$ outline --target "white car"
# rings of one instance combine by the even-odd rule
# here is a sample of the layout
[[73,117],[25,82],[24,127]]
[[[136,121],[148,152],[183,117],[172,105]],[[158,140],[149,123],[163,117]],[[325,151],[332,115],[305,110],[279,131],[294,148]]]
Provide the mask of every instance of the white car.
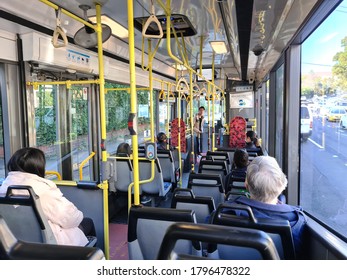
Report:
[[301,120],[301,138],[303,141],[307,141],[307,140],[312,133],[313,123],[313,119],[312,114],[309,108],[305,105],[301,105],[301,114],[300,112]]

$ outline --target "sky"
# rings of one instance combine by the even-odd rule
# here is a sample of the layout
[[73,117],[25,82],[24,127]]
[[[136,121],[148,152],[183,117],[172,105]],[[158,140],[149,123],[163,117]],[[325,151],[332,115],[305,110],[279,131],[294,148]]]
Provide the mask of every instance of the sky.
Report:
[[347,30],[346,26],[347,20],[347,0],[344,0],[326,20],[320,25],[302,45],[302,72],[307,73],[312,70],[316,73],[323,72],[327,72],[331,71],[333,63],[333,56],[338,52],[344,50],[341,46],[341,39],[347,36]]

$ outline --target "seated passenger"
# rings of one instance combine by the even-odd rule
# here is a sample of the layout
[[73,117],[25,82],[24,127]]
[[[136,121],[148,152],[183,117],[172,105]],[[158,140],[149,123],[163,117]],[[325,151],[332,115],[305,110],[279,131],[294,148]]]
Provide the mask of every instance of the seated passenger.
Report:
[[168,150],[168,149],[172,151],[173,150],[176,148],[170,145],[169,146],[168,148],[167,138],[168,139],[165,133],[164,132],[160,132],[159,134],[158,132],[157,139],[157,150]]
[[9,174],[3,182],[0,188],[0,194],[6,194],[8,187],[12,185],[28,185],[32,187],[36,195],[40,196],[40,201],[43,212],[46,216],[51,227],[58,244],[63,245],[85,246],[88,242],[86,235],[82,230],[87,229],[91,231],[89,235],[95,235],[95,231],[93,221],[88,218],[84,219],[81,211],[77,209],[75,205],[64,197],[63,194],[53,181],[44,178],[46,161],[44,153],[38,149],[29,147],[20,149],[13,154],[8,163]]
[[[297,255],[300,256],[302,244],[301,238],[306,219],[301,207],[284,204],[278,200],[279,195],[283,192],[287,185],[287,179],[278,164],[275,158],[268,156],[258,156],[248,165],[245,185],[250,194],[250,199],[244,196],[240,196],[234,199],[227,201],[227,203],[234,203],[246,205],[251,207],[256,218],[268,218],[288,220],[291,225],[294,243]],[[235,210],[236,215],[247,215],[247,213],[243,211]]]
[[246,144],[245,148],[248,149],[256,149],[257,147],[258,140],[256,136],[256,133],[254,131],[250,130],[251,131],[247,131],[246,136]]
[[248,152],[244,149],[236,149],[235,153],[234,153],[232,170],[231,172],[231,176],[235,177],[244,178],[246,177],[246,173],[249,162],[248,156]]
[[117,153],[116,151],[117,156],[127,156],[129,157],[132,153],[131,148],[129,144],[125,142],[124,142],[120,144],[119,144],[117,148]]

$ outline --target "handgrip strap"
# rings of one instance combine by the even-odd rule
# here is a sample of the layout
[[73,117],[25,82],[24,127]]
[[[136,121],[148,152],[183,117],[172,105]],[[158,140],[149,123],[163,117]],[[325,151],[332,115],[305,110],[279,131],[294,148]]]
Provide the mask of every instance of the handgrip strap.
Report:
[[[60,16],[60,7],[56,12],[56,27],[53,34],[52,43],[55,48],[66,47],[68,43],[68,40],[66,34],[62,28],[59,14]],[[60,35],[64,43],[60,43],[58,40],[58,39]]]
[[[152,10],[151,14],[147,20],[143,27],[142,32],[143,37],[148,38],[154,38],[159,39],[163,37],[163,30],[161,24],[158,19],[155,15],[155,12],[153,2],[152,5]],[[148,28],[152,23],[155,23],[157,26],[159,33],[158,35],[148,34],[146,33]]]

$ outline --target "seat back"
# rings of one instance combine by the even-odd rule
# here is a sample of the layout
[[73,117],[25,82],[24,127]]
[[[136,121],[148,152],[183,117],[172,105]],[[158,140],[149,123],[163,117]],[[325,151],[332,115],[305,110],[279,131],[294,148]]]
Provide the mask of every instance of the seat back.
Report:
[[126,157],[122,158],[118,157],[118,158],[114,157],[110,157],[106,160],[110,162],[111,162],[111,177],[109,180],[109,190],[112,192],[116,192],[127,193],[129,185],[133,182],[133,167],[130,158]]
[[195,196],[191,189],[186,189],[178,188],[174,191],[171,203],[171,208],[191,210],[195,210],[194,211],[196,215],[196,219],[198,223],[207,223],[206,219],[210,216],[213,211],[215,211],[215,206],[214,201],[212,197]]
[[[167,194],[170,189],[171,189],[172,185],[170,182],[164,182],[163,177],[162,169],[160,163],[158,159],[154,159],[154,177],[153,181],[146,183],[140,185],[142,194],[143,192],[149,195],[157,195],[163,197]],[[152,170],[151,165],[151,161],[149,160],[140,160],[139,163],[139,173],[140,181],[147,180],[151,178],[151,174]]]
[[207,159],[211,159],[214,161],[225,161],[226,163],[228,173],[231,169],[231,167],[232,161],[228,152],[222,151],[207,151],[206,155]]
[[98,248],[93,247],[71,246],[64,246],[60,245],[25,242],[17,239],[11,231],[4,218],[0,214],[0,260],[100,260],[105,259],[104,253]]
[[199,173],[195,174],[191,173],[189,175],[187,188],[192,190],[195,195],[200,196],[208,196],[212,197],[214,201],[216,206],[225,201],[225,197],[224,184],[221,175],[217,174],[205,174]]
[[[141,260],[152,260],[156,259],[161,244],[167,228],[172,224],[176,222],[196,223],[195,213],[191,210],[185,210],[165,208],[159,208],[140,206],[134,206],[130,208],[128,223],[128,243],[129,259],[134,260],[134,259]],[[201,244],[194,242],[182,241],[175,247],[177,251],[184,253],[196,255],[201,255]]]
[[205,160],[201,160],[199,164],[198,173],[207,174],[220,174],[223,182],[225,181],[225,178],[228,173],[228,168],[225,161],[219,161]]
[[[278,260],[279,257],[275,247],[270,237],[262,231],[258,230],[207,224],[198,224],[176,223],[169,227],[165,235],[158,254],[158,259],[162,260],[177,259],[198,259],[195,257],[175,251],[175,245],[178,240],[195,240],[212,244],[215,246],[222,246],[231,247],[227,245],[235,246],[256,251],[259,255],[261,259],[272,260]],[[249,259],[247,255],[246,255],[241,258],[235,251],[233,259]],[[229,259],[224,256],[220,257],[220,259]]]
[[[261,230],[269,234],[273,241],[276,247],[278,252],[281,259],[295,259],[295,254],[294,245],[291,228],[289,221],[285,220],[273,219],[255,218],[253,214],[252,210],[249,206],[233,203],[226,203],[219,205],[211,220],[211,223],[220,225],[236,227],[249,228],[254,229]],[[242,211],[243,215],[236,215]]]
[[23,241],[43,243],[53,244],[57,244],[56,240],[51,228],[48,223],[48,221],[42,210],[39,197],[34,192],[31,186],[9,186],[5,197],[0,197],[0,214],[6,222],[8,226],[16,238]]
[[225,192],[227,193],[231,191],[235,193],[238,192],[243,193],[247,191],[245,185],[245,177],[241,176],[238,176],[237,172],[233,172],[233,169],[227,176],[225,180]]
[[163,174],[163,180],[166,182],[170,182],[174,184],[176,183],[175,164],[172,153],[170,150],[157,150],[157,156],[161,166]]

